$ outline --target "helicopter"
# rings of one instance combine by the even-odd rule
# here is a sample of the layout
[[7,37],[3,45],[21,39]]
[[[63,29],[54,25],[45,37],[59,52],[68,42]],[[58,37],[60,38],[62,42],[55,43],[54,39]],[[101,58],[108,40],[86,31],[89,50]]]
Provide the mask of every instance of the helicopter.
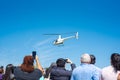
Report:
[[53,44],[55,45],[59,45],[64,43],[64,41],[71,38],[75,38],[78,39],[78,32],[76,32],[74,36],[70,36],[68,37],[62,38],[62,35],[58,34],[45,34],[48,35],[58,35],[58,38],[55,40],[54,40]]

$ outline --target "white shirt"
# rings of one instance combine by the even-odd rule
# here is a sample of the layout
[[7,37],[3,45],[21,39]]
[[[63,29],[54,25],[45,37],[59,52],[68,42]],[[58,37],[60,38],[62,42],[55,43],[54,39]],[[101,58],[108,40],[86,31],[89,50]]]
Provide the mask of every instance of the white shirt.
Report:
[[117,78],[119,71],[115,72],[114,68],[111,66],[109,66],[102,69],[102,76],[103,80],[117,80]]

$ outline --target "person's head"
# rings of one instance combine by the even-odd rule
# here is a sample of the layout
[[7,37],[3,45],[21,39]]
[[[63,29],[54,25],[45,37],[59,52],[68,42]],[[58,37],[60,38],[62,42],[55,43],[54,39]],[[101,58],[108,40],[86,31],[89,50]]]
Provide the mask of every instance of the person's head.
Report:
[[91,54],[90,56],[91,60],[91,63],[89,64],[95,64],[96,63],[96,59],[94,55]]
[[84,54],[82,54],[81,57],[81,63],[90,63],[91,61],[90,55],[86,53]]
[[13,73],[14,69],[14,68],[13,64],[8,64],[6,67],[6,71]]
[[51,64],[49,68],[52,68],[57,66],[58,65],[54,62],[52,63]]
[[62,58],[59,58],[59,60],[58,58],[56,62],[57,66],[58,67],[65,67],[66,60]]
[[0,68],[0,74],[4,73],[4,70],[2,65]]
[[8,64],[6,67],[4,77],[3,75],[3,80],[11,80],[15,77],[13,76],[12,75],[14,71],[14,66],[12,64]]
[[32,56],[30,55],[27,56],[25,56],[23,60],[23,62],[21,66],[21,70],[27,72],[32,72],[34,69],[33,63],[34,65],[34,60]]
[[115,69],[115,71],[120,70],[120,54],[118,53],[113,53],[111,56],[111,64]]
[[44,77],[47,78],[48,78],[50,73],[51,73],[51,70],[57,66],[55,62],[51,63],[51,64],[49,68],[46,68]]

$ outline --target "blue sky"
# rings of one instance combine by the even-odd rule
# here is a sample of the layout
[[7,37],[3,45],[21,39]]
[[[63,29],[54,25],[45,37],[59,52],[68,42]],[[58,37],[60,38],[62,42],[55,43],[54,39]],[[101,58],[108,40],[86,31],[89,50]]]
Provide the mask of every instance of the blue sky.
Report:
[[[120,53],[120,4],[119,6],[120,1],[118,0],[33,0],[16,0],[0,0],[0,52],[1,56],[0,65],[4,65],[5,66],[10,63],[17,65],[21,64],[24,56],[27,55],[31,54],[32,50],[36,50],[39,57],[41,63],[43,67],[48,67],[51,63],[57,61],[55,60],[61,57],[66,58],[70,58],[78,67],[80,63],[80,55],[84,53],[94,54],[97,58],[96,65],[101,68],[110,65],[110,55],[115,52],[116,52]],[[79,39],[77,40],[73,38],[65,41],[64,46],[59,47],[57,46],[53,46],[52,42],[58,37],[56,36],[45,36],[42,34],[53,33],[69,33],[72,32],[79,32]],[[68,36],[75,35],[75,33],[71,33],[73,34],[68,34],[62,35],[62,37],[66,37]]]

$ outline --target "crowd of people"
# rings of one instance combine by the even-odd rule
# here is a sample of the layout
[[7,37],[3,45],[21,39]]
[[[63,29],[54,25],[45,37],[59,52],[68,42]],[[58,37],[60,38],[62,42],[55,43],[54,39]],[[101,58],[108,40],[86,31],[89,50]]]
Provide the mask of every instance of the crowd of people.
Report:
[[[55,61],[57,62],[51,63],[51,64],[48,68],[44,69],[40,63],[39,59],[37,55],[34,57],[31,55],[26,55],[23,60],[23,63],[21,65],[17,66],[16,66],[12,64],[8,64],[5,69],[5,71],[3,66],[0,67],[0,80],[120,80],[120,54],[118,53],[112,53],[110,59],[110,65],[103,68],[102,69],[98,67],[95,65],[96,61],[96,57],[92,54],[85,53],[81,55],[80,60],[80,64],[81,65],[77,66],[69,59],[60,58]],[[66,64],[70,64],[71,68],[71,70],[67,70],[66,68]]]

